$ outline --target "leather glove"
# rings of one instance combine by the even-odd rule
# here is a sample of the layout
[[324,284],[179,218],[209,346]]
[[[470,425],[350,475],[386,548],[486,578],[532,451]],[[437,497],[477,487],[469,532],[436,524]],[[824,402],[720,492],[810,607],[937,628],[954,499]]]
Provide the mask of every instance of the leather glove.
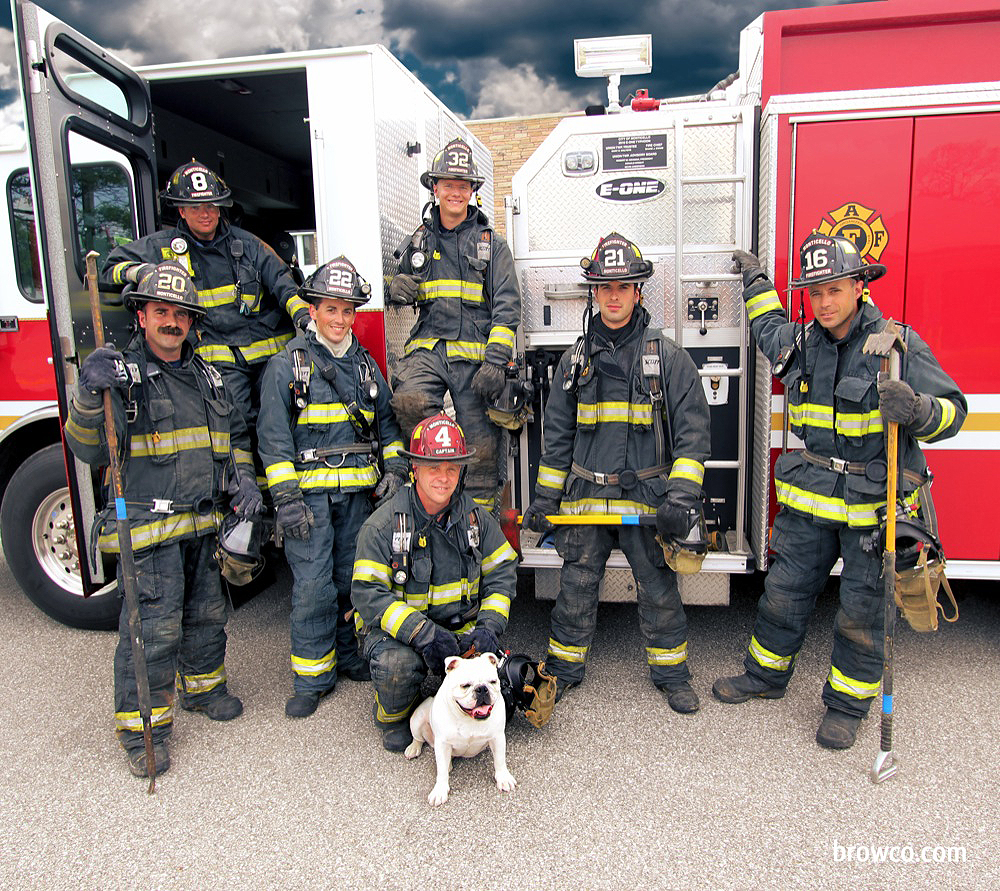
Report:
[[122,277],[127,281],[138,285],[150,274],[155,271],[156,265],[149,263],[138,263],[127,267]]
[[556,514],[560,506],[555,499],[542,496],[538,496],[525,511],[522,517],[522,527],[540,533],[547,533],[556,527],[547,517],[548,514]]
[[656,522],[657,530],[663,539],[682,538],[686,536],[691,526],[691,511],[696,509],[700,503],[700,498],[692,493],[679,489],[666,491],[665,500],[658,508],[656,514]]
[[412,305],[416,300],[419,291],[420,279],[413,275],[399,273],[391,280],[389,288],[390,303],[401,305]]
[[228,491],[230,495],[234,496],[231,501],[231,507],[238,516],[250,518],[257,517],[262,513],[264,501],[262,494],[254,479],[248,473],[243,473],[231,481]]
[[305,331],[307,328],[311,319],[311,315],[308,308],[302,308],[295,313],[293,320],[294,325],[301,331]]
[[474,375],[471,382],[471,389],[485,401],[496,397],[502,392],[506,381],[506,368],[491,362],[484,361]]
[[500,643],[495,633],[488,628],[478,626],[460,636],[459,643],[461,652],[465,652],[474,646],[476,654],[493,653],[499,655],[502,651]]
[[85,408],[97,408],[103,404],[103,391],[125,381],[126,375],[123,355],[113,347],[105,346],[97,349],[83,361],[80,371],[78,383],[78,402]]
[[285,500],[276,506],[275,519],[275,544],[282,547],[286,536],[306,542],[310,536],[310,528],[314,523],[314,518],[312,513],[301,497]]
[[387,470],[375,488],[373,494],[376,500],[376,506],[389,499],[409,480],[395,471]]
[[737,250],[732,254],[733,266],[733,271],[738,272],[742,274],[744,287],[748,287],[758,279],[766,277],[759,260],[756,255],[742,250]]
[[878,382],[879,410],[884,420],[919,429],[926,425],[930,420],[933,412],[933,404],[930,396],[923,394],[916,394],[906,381],[884,380]]
[[450,656],[461,656],[457,636],[453,633],[448,631],[430,620],[426,620],[411,641],[412,646],[422,657],[430,672],[437,674],[444,674],[444,660]]

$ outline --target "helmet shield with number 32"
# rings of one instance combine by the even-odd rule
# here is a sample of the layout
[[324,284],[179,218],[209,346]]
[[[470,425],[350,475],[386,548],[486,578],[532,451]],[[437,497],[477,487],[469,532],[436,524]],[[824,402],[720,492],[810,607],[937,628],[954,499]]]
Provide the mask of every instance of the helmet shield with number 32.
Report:
[[426,189],[433,191],[435,181],[439,179],[451,179],[467,181],[471,183],[473,191],[477,191],[484,183],[484,177],[480,175],[470,146],[463,139],[457,138],[452,140],[434,157],[430,169],[420,175],[420,182]]
[[134,309],[148,301],[162,302],[185,308],[195,316],[204,316],[208,310],[199,304],[196,290],[185,268],[175,261],[166,261],[157,265],[153,271],[145,276],[136,290],[125,293],[123,299],[127,308]]
[[475,453],[475,449],[469,449],[460,426],[453,420],[443,413],[428,418],[417,424],[411,436],[409,451],[401,450],[402,454],[409,458],[415,463],[428,463],[449,462],[461,464],[467,464]]

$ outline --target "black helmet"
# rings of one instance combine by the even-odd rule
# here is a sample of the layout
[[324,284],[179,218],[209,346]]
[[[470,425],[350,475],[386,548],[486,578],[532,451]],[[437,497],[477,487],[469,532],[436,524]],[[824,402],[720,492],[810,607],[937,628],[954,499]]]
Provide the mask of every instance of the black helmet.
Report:
[[[922,551],[926,549],[927,562],[943,559],[942,545],[938,537],[928,530],[917,518],[908,516],[896,516],[896,571],[901,572],[915,567]],[[886,535],[883,529],[883,542]]]
[[211,204],[228,207],[232,205],[231,191],[223,180],[205,165],[192,158],[190,162],[181,166],[174,171],[161,195],[165,202],[174,206],[191,206],[203,204]]
[[196,290],[185,267],[175,261],[166,261],[157,265],[154,270],[146,275],[136,289],[125,292],[123,298],[126,307],[133,310],[147,301],[157,301],[181,306],[197,316],[204,316],[208,310],[199,304]]
[[452,140],[434,157],[430,169],[420,175],[420,183],[429,190],[433,191],[434,181],[441,179],[453,179],[469,181],[472,185],[473,191],[477,191],[483,184],[485,180],[478,172],[478,168],[474,160],[471,147],[460,137]]
[[619,281],[644,282],[653,275],[653,265],[649,260],[644,260],[637,246],[617,232],[612,232],[600,240],[592,255],[584,258],[580,262],[585,280],[593,283]]
[[885,274],[886,266],[879,264],[866,264],[854,242],[846,237],[814,233],[805,239],[800,248],[800,278],[791,282],[789,288],[799,288],[849,277],[870,281],[874,280]]
[[316,305],[324,298],[339,298],[360,306],[368,302],[371,296],[371,286],[358,273],[354,265],[345,256],[341,255],[320,267],[308,277],[300,289],[302,298]]
[[218,547],[215,555],[220,567],[221,573],[226,580],[237,586],[248,585],[264,566],[264,559],[261,552],[262,540],[264,536],[263,523],[259,517],[255,518],[242,517],[228,511],[223,517],[218,533]]

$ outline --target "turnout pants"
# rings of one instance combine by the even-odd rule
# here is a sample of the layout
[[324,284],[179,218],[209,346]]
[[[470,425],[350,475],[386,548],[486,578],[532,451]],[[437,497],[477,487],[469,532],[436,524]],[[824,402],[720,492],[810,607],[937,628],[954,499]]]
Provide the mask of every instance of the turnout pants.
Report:
[[306,693],[324,693],[335,688],[338,663],[343,670],[361,665],[351,612],[350,586],[358,533],[369,512],[368,491],[347,494],[322,491],[305,493],[304,498],[316,521],[306,542],[286,536],[283,549],[293,574],[291,621],[291,665],[294,676],[294,691]]
[[778,554],[768,572],[745,662],[746,671],[774,686],[788,685],[818,593],[824,588],[837,557],[843,557],[844,566],[840,579],[840,607],[836,614],[831,668],[822,692],[823,702],[829,707],[857,716],[865,716],[880,688],[884,647],[884,596],[880,579],[882,559],[879,553],[869,554],[862,550],[860,540],[872,530],[854,529],[844,525],[816,525],[811,519],[783,508],[775,519],[770,547]]
[[368,633],[363,644],[364,656],[368,661],[375,693],[375,721],[380,726],[398,723],[407,719],[421,698],[421,686],[428,673],[427,668],[421,656],[411,647],[401,643],[379,628]]
[[420,349],[405,357],[399,362],[393,384],[392,408],[401,426],[405,441],[409,441],[413,429],[421,420],[443,411],[446,392],[450,393],[455,410],[455,419],[462,429],[469,449],[475,448],[475,456],[470,463],[465,488],[478,504],[493,510],[498,492],[500,475],[499,462],[504,459],[500,449],[502,429],[491,422],[486,413],[486,403],[472,390],[471,381],[481,363],[447,359],[445,341],[439,341],[432,350]]
[[[226,642],[226,601],[222,591],[220,571],[214,556],[216,538],[213,534],[155,546],[135,553],[138,601],[152,703],[152,734],[154,742],[164,742],[171,733],[175,701],[175,681],[178,674],[187,704],[203,703],[227,693],[227,677],[224,665]],[[139,716],[135,674],[126,606],[123,602],[119,626],[119,640],[114,659],[116,728],[122,745],[130,752],[143,747],[142,724]],[[121,565],[118,569],[119,588],[123,586]]]
[[655,540],[655,532],[645,527],[579,526],[563,526],[555,532],[556,548],[564,561],[560,577],[560,589],[551,614],[551,633],[546,665],[562,682],[578,683],[584,679],[586,660],[596,626],[600,583],[616,537],[628,560],[637,584],[639,625],[646,643],[647,660],[653,684],[670,686],[687,681],[691,677],[687,662],[687,625],[674,573],[665,563],[662,549]]

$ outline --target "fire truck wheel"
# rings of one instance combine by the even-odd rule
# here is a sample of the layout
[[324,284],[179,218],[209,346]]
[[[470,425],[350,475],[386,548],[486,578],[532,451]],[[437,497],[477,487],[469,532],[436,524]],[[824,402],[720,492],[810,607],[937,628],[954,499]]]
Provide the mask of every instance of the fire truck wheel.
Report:
[[116,585],[112,584],[84,599],[75,534],[75,528],[61,445],[55,444],[42,449],[24,461],[11,478],[0,506],[0,529],[7,561],[14,576],[29,598],[50,617],[69,626],[84,629],[110,630],[117,627],[121,601]]

